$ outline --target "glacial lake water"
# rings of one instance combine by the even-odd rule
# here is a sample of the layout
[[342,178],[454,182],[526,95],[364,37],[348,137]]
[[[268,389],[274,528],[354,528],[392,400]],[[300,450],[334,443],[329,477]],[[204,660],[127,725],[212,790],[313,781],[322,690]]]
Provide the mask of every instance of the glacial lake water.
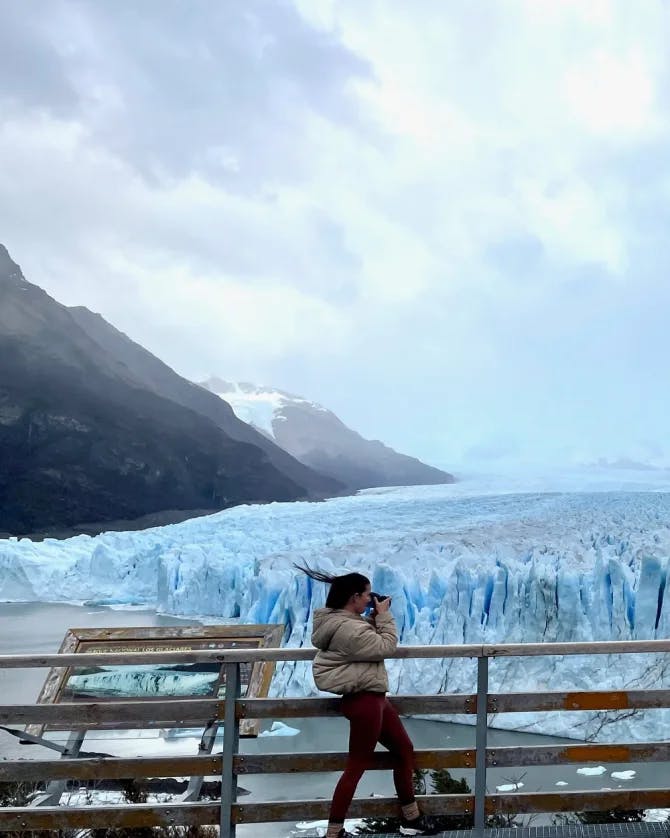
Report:
[[[67,628],[193,624],[194,620],[184,620],[139,609],[118,610],[102,607],[39,603],[0,603],[0,654],[56,653]],[[523,782],[523,791],[598,790],[602,788],[667,787],[670,777],[670,765],[639,764],[608,764],[600,775],[585,776],[577,773],[578,766],[569,766],[489,769],[487,778],[489,791],[494,791],[497,786]],[[349,725],[344,719],[287,719],[284,723],[300,732],[291,736],[264,736],[240,741],[242,753],[346,750]],[[281,800],[301,798],[329,798],[338,774],[277,775],[244,777],[240,784],[249,794],[243,800]],[[134,732],[112,738],[108,732],[98,735],[92,750],[128,754],[166,754],[192,748],[196,753],[197,739],[173,739],[154,731]],[[474,727],[408,718],[406,725],[417,748],[446,747],[474,747]],[[0,693],[3,703],[28,703],[36,699],[47,670],[0,670]],[[489,746],[547,744],[571,741],[541,735],[489,729]],[[4,731],[0,731],[0,758],[46,758],[53,755],[36,746],[22,745]],[[357,796],[393,793],[390,772],[368,772],[361,781]],[[292,824],[240,827],[240,838],[282,838],[294,833]],[[474,782],[474,771],[454,769],[453,776],[465,778],[472,788]],[[633,769],[636,773],[632,779],[624,781],[613,778],[611,773]],[[261,728],[268,731],[273,720],[267,720]]]

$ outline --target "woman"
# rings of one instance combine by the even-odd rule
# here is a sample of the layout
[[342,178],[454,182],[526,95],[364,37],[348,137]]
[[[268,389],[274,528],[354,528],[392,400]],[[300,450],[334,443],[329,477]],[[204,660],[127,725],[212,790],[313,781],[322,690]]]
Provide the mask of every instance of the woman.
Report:
[[[349,751],[345,770],[336,787],[332,801],[326,838],[354,838],[344,828],[344,821],[361,776],[370,764],[377,741],[395,756],[393,775],[401,810],[401,835],[432,835],[436,833],[419,812],[413,789],[414,753],[412,744],[396,711],[386,697],[388,678],[383,660],[397,649],[397,631],[390,609],[391,599],[373,597],[369,580],[359,572],[336,576],[297,566],[311,578],[330,585],[325,608],[315,610],[313,621],[312,644],[319,649],[312,665],[315,682],[319,689],[342,695],[342,713],[350,722]],[[363,616],[370,606],[374,609],[368,618]]]

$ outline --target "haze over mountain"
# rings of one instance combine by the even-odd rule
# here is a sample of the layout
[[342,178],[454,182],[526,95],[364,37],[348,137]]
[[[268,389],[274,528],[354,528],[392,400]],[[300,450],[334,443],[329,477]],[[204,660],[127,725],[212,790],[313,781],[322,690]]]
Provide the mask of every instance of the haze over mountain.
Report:
[[100,315],[93,313],[83,306],[69,309],[77,323],[94,341],[130,369],[135,380],[143,387],[200,414],[213,422],[234,440],[251,444],[262,449],[275,467],[305,489],[305,495],[309,497],[321,497],[341,491],[344,487],[338,481],[317,473],[289,455],[286,451],[238,417],[229,405],[197,385],[179,375],[166,364],[104,320]]
[[323,406],[298,396],[271,387],[259,386],[247,382],[233,383],[211,376],[201,385],[230,404],[237,416],[261,432],[306,465],[339,481],[352,490],[380,486],[400,486],[451,483],[455,481],[451,474],[423,463],[417,459],[398,453],[378,440],[367,440],[344,424],[335,414]]
[[68,309],[24,278],[19,267],[0,244],[0,531],[16,534],[71,527],[84,523],[130,519],[167,510],[213,510],[244,502],[280,500],[284,501],[336,492],[341,485],[311,471],[244,423],[220,400],[182,378],[98,316],[83,308]]

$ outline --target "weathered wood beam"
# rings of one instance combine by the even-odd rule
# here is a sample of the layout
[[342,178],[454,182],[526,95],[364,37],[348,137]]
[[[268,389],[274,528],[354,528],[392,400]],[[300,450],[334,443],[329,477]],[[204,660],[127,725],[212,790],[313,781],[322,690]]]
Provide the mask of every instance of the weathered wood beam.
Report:
[[580,744],[543,747],[535,746],[516,746],[487,748],[487,767],[510,766],[532,766],[582,764],[588,762],[622,763],[637,762],[670,762],[670,741],[649,743],[597,744]]
[[[278,648],[206,650],[195,651],[80,653],[25,655],[0,655],[0,668],[31,668],[106,665],[124,665],[210,662],[231,663],[236,662],[313,660],[317,650],[311,647],[297,648]],[[498,657],[521,656],[548,656],[653,653],[661,654],[670,652],[670,639],[655,640],[529,643],[523,644],[477,644],[414,646],[401,646],[389,659]]]
[[614,710],[645,709],[670,707],[670,690],[665,690],[626,690],[566,692],[522,693],[488,694],[487,710],[491,713],[524,712]]

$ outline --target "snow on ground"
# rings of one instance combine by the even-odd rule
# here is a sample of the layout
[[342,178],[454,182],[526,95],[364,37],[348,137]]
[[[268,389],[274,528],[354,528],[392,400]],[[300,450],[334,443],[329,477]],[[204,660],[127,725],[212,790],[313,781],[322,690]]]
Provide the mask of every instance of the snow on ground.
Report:
[[670,809],[649,809],[645,811],[644,817],[644,821],[649,822],[667,822],[670,818]]
[[[219,622],[284,623],[288,646],[309,645],[312,610],[324,604],[326,590],[295,571],[293,561],[331,570],[360,570],[370,576],[374,589],[393,596],[393,610],[404,644],[441,644],[622,639],[670,637],[670,594],[666,585],[670,547],[670,486],[666,473],[592,470],[553,478],[525,477],[503,483],[481,478],[446,486],[369,490],[356,496],[322,502],[244,506],[167,527],[31,543],[28,539],[0,541],[0,601],[87,601],[120,606],[139,605],[178,615],[205,617]],[[667,686],[670,676],[665,661],[648,656],[628,657],[505,658],[491,661],[491,689],[505,691]],[[618,721],[591,713],[516,714],[492,716],[492,725],[579,738],[595,736],[601,739],[659,739],[670,717],[667,710],[652,710]],[[474,666],[469,660],[426,660],[390,661],[391,691],[405,693],[474,690]],[[315,693],[309,664],[278,664],[271,692],[276,695],[306,695]]]
[[249,393],[239,390],[223,394],[221,398],[228,402],[238,418],[264,432],[274,440],[273,422],[277,411],[282,407],[286,400],[282,395],[276,392],[265,392]]
[[[313,831],[323,836],[325,836],[328,824],[328,820],[319,820],[317,821],[301,822],[296,824],[295,829],[299,831]],[[345,830],[349,831],[353,830],[355,832],[357,827],[363,825],[363,819],[347,819],[344,824]]]

